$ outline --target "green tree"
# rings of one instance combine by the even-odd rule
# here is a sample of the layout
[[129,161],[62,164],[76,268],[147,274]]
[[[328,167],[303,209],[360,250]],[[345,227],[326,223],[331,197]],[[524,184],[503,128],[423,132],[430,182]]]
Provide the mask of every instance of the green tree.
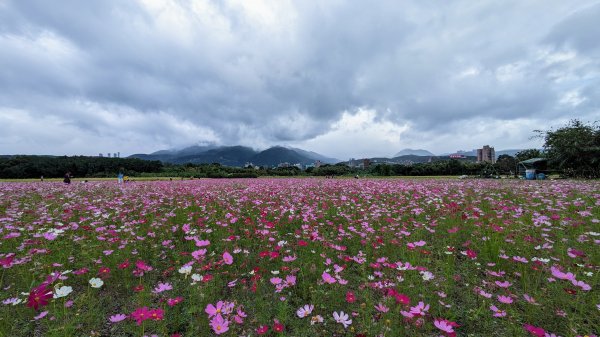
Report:
[[499,156],[496,162],[496,167],[501,173],[506,174],[510,172],[515,172],[515,169],[517,161],[515,158],[509,155],[505,154]]
[[518,152],[515,154],[515,158],[517,162],[519,162],[530,159],[535,158],[541,158],[545,157],[543,152],[538,149],[527,149]]
[[544,139],[544,148],[548,158],[550,166],[563,170],[563,174],[567,176],[582,177],[600,177],[600,126],[598,121],[591,123],[585,123],[579,120],[573,119],[566,125],[554,130],[535,130],[539,137]]

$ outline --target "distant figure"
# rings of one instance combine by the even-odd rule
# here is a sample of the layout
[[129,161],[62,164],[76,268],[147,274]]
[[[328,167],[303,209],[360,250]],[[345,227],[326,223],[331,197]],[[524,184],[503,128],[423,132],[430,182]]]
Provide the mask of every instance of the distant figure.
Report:
[[44,177],[43,174],[40,178],[40,181],[43,182],[44,181]]
[[124,176],[122,172],[119,172],[118,175],[118,182],[119,184],[123,183],[123,178]]
[[65,173],[63,181],[66,184],[70,184],[71,182],[71,174],[72,173],[69,172]]
[[359,176],[357,175],[356,174],[355,179],[359,179]]

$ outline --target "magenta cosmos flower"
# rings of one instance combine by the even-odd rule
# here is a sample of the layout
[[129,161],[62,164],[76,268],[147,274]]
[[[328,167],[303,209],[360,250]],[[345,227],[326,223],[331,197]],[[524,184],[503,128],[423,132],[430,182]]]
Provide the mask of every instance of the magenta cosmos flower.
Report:
[[37,310],[42,307],[48,304],[49,299],[53,297],[52,290],[48,288],[46,284],[43,284],[31,290],[28,299],[27,306]]
[[213,330],[216,334],[220,334],[224,333],[229,330],[229,321],[225,319],[219,314],[217,314],[211,321],[210,323]]

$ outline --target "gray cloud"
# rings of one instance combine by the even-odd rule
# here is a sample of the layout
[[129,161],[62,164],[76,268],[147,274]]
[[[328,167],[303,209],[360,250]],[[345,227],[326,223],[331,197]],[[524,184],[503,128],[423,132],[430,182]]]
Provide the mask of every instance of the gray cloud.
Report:
[[[351,156],[342,146],[319,146],[318,139],[326,139],[329,145],[349,139],[342,127],[350,127],[351,115],[369,111],[370,126],[411,130],[397,133],[368,129],[370,137],[361,140],[377,148],[430,146],[434,153],[474,147],[497,140],[496,148],[531,145],[523,125],[543,127],[554,125],[567,118],[598,119],[600,95],[599,39],[600,5],[599,1],[489,2],[461,1],[434,5],[423,1],[406,2],[382,1],[367,6],[349,2],[187,1],[73,1],[0,1],[0,125],[6,137],[0,144],[0,153],[98,153],[111,146],[126,154],[203,142],[265,146],[281,143],[303,145],[327,151],[329,155]],[[503,133],[521,141],[503,141],[503,135],[487,140],[485,131],[466,138],[462,133],[483,123],[509,128]]]

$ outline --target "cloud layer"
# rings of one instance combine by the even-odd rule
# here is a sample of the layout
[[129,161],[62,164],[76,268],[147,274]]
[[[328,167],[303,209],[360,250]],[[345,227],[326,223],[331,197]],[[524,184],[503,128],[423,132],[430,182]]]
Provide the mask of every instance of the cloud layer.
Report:
[[108,151],[126,154],[183,146],[201,142],[250,145],[258,148],[281,143],[298,146],[343,158],[371,155],[390,155],[405,147],[424,148],[437,153],[474,148],[488,143],[498,148],[539,146],[539,142],[529,140],[533,129],[554,127],[576,117],[587,121],[600,120],[600,2],[596,1],[455,1],[439,5],[426,1],[379,1],[371,5],[342,1],[263,1],[259,0],[191,1],[143,0],[126,2],[117,0],[87,2],[75,1],[0,1],[0,153],[91,154]]

